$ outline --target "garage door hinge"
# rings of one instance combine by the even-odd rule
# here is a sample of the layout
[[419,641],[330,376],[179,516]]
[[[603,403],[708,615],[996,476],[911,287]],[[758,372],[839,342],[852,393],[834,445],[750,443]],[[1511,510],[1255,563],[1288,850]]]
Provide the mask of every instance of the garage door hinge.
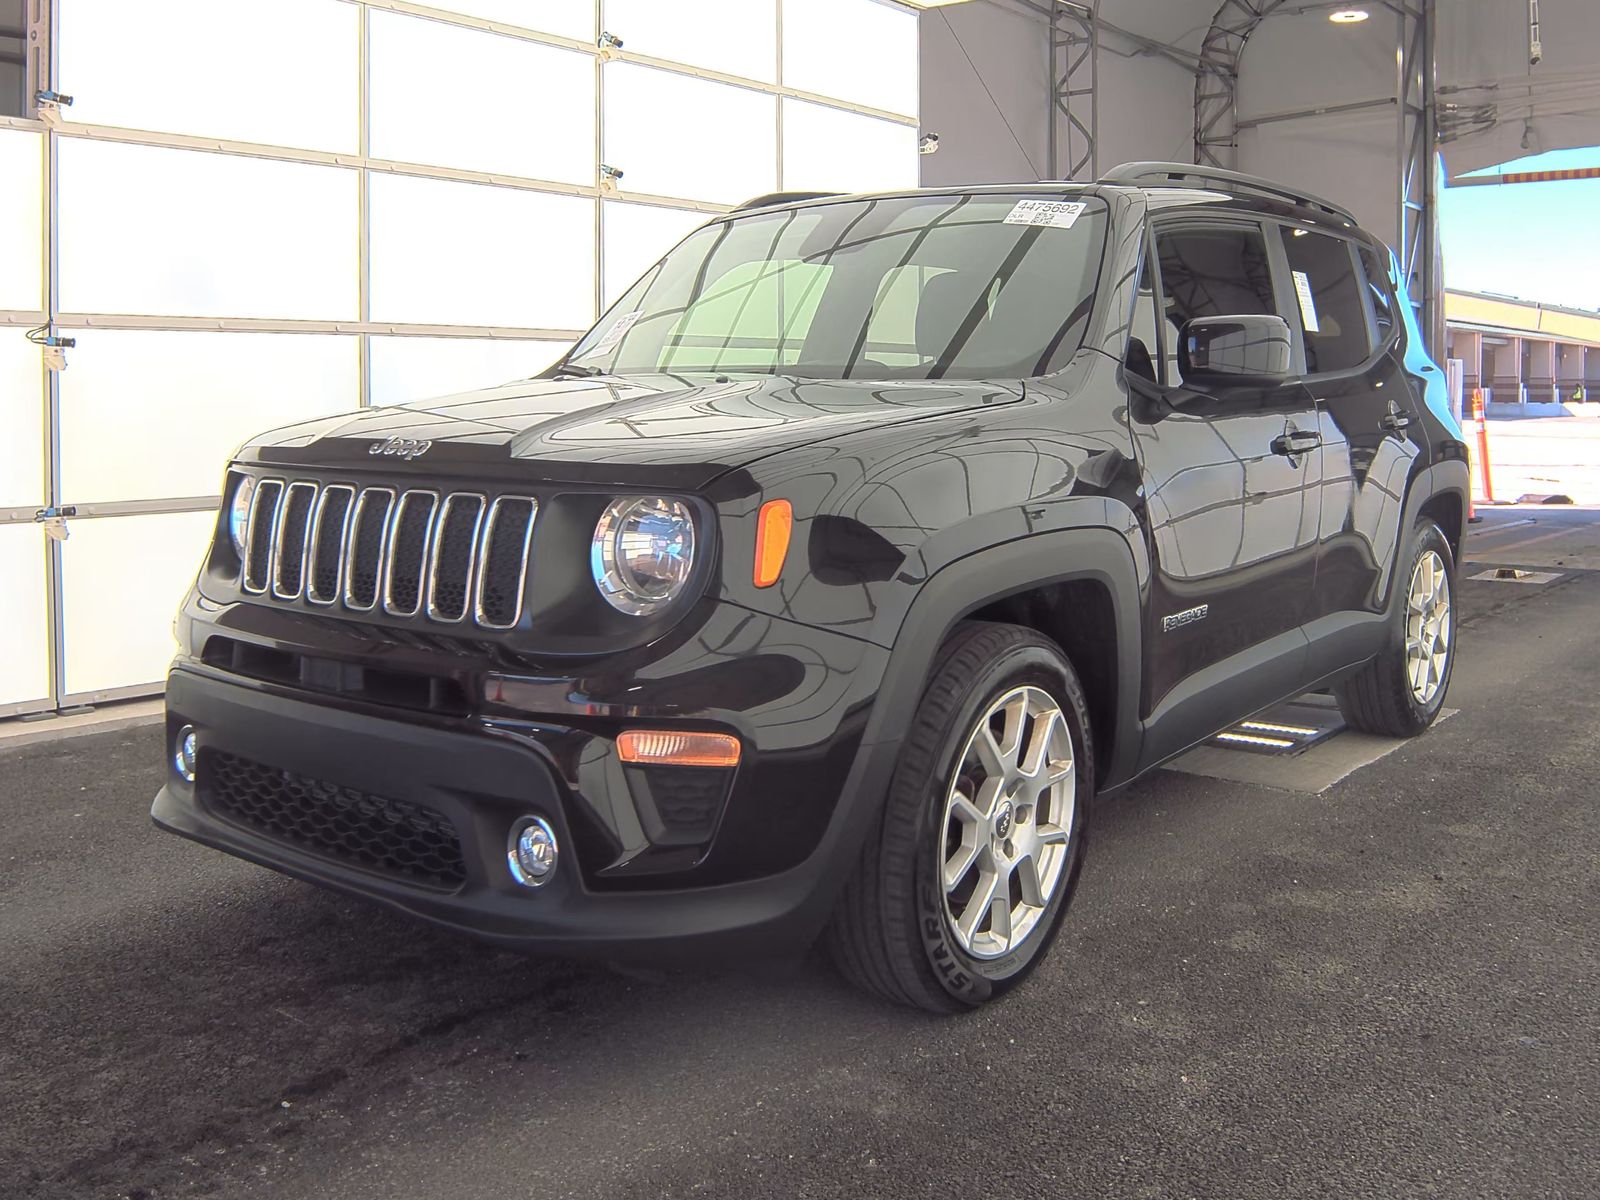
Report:
[[50,370],[59,372],[65,370],[67,365],[65,351],[76,346],[75,338],[56,335],[48,324],[29,331],[26,335],[29,341],[43,349],[45,364]]
[[70,536],[66,519],[77,516],[77,507],[72,505],[52,506],[35,510],[34,521],[44,526],[47,536],[56,541],[65,541]]

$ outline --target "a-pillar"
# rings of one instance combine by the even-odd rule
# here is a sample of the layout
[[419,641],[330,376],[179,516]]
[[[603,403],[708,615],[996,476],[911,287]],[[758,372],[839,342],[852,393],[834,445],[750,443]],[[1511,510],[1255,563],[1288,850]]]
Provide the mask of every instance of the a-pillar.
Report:
[[1524,339],[1523,381],[1526,389],[1528,403],[1547,403],[1554,400],[1555,360],[1555,344],[1547,340]]

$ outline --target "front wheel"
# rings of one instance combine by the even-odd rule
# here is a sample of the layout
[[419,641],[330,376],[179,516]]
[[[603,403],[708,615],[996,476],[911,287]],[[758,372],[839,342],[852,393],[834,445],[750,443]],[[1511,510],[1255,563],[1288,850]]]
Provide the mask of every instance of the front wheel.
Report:
[[1094,770],[1085,697],[1072,667],[1055,645],[1025,627],[966,622],[946,641],[905,741],[883,815],[832,920],[827,938],[833,958],[847,978],[882,997],[931,1011],[954,1012],[980,1005],[1017,985],[1044,958],[1074,890],[1082,851],[1084,815],[1093,795]]
[[1455,564],[1449,543],[1438,525],[1424,518],[1416,528],[1406,572],[1400,578],[1407,590],[1383,651],[1363,669],[1336,689],[1336,698],[1347,723],[1360,731],[1394,737],[1414,737],[1433,723],[1442,708],[1454,665],[1457,619],[1454,601]]

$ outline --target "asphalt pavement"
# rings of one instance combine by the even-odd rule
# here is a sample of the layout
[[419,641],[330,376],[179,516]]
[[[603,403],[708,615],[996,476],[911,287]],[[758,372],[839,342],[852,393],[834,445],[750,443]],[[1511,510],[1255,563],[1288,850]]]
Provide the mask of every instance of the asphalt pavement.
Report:
[[1316,796],[1162,771],[1097,813],[1079,894],[1059,944],[1028,985],[999,1005],[953,1020],[895,1010],[854,994],[815,956],[796,971],[634,977],[496,952],[156,832],[146,814],[161,774],[160,733],[147,726],[0,753],[0,1198],[272,1197],[276,1200],[678,1197],[1589,1197],[1600,1195],[1600,703],[1600,574],[1574,573],[1549,586],[1467,583],[1451,720]]

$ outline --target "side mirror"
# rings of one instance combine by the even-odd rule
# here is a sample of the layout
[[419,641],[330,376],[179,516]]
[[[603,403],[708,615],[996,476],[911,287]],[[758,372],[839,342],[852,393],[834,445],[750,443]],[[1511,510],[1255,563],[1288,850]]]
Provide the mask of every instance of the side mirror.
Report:
[[1290,330],[1283,318],[1273,315],[1242,314],[1199,317],[1184,324],[1179,335],[1179,369],[1186,385],[1274,385],[1290,379],[1293,372]]

